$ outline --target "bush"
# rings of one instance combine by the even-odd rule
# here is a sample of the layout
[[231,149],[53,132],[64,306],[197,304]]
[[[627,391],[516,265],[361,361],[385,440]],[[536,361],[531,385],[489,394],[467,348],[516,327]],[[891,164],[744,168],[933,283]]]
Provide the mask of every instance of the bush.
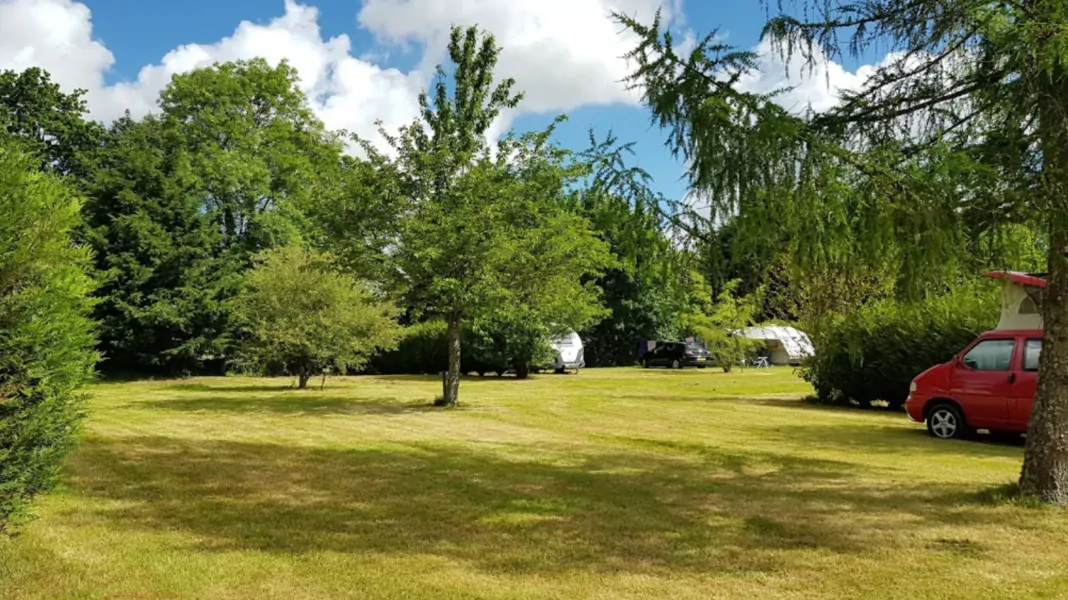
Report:
[[891,408],[900,408],[906,401],[911,380],[929,367],[946,362],[980,333],[994,327],[998,320],[1000,305],[997,291],[989,285],[976,284],[962,286],[944,295],[913,303],[881,300],[846,315],[831,319],[820,326],[810,328],[814,335],[815,355],[802,370],[804,378],[815,386],[817,400],[822,403],[871,405],[876,400],[886,401]]
[[79,203],[67,187],[55,177],[34,171],[36,161],[5,148],[0,141],[0,246],[4,249],[0,256],[0,531],[6,531],[27,520],[30,501],[37,494],[49,490],[57,478],[60,460],[70,447],[82,413],[78,388],[91,376],[97,359],[89,314],[92,306],[86,295],[92,290],[86,271],[89,260],[88,252],[71,244],[70,232],[79,220]]
[[[473,322],[463,330],[461,342],[461,372],[467,374],[503,373],[511,368],[524,375],[530,367],[550,362],[552,358],[551,347],[548,343],[548,333],[535,324],[524,324],[518,320],[505,320]],[[436,374],[447,369],[446,326],[444,320],[431,320],[408,327],[396,351],[381,354],[372,360],[368,371],[381,374]]]
[[446,323],[442,320],[433,320],[406,327],[396,350],[380,354],[372,358],[368,371],[379,374],[436,374],[447,369],[446,336]]
[[328,369],[342,373],[363,367],[374,353],[394,348],[401,331],[395,320],[395,306],[375,297],[367,287],[338,270],[331,255],[290,244],[261,252],[244,278],[244,288],[235,300],[234,307],[244,336],[236,364],[255,371],[280,365],[284,373],[298,377],[299,387],[303,389],[311,377]]

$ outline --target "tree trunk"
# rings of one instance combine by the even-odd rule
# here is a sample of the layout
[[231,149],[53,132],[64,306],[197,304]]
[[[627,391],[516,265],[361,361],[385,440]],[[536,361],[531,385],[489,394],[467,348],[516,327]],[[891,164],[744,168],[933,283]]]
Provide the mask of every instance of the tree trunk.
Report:
[[[1028,431],[1024,462],[1020,479],[1020,492],[1049,503],[1068,504],[1068,194],[1068,66],[1060,56],[1061,51],[1048,37],[1040,38],[1036,50],[1039,56],[1053,60],[1047,69],[1036,67],[1029,75],[1038,98],[1037,130],[1042,150],[1042,210],[1049,223],[1049,244],[1047,285],[1042,308],[1044,325],[1043,346],[1039,368],[1039,377]],[[1038,0],[1030,3],[1034,21],[1054,23],[1063,21],[1061,0]]]
[[298,375],[298,389],[306,389],[308,381],[310,380],[311,374],[310,370],[302,369]]
[[524,362],[516,362],[514,367],[515,372],[518,379],[525,379],[529,378],[530,370],[529,365]]
[[1046,502],[1060,504],[1068,504],[1068,232],[1057,226],[1051,236],[1047,284],[1042,310],[1044,322],[1043,346],[1040,361],[1039,378],[1027,438],[1024,462],[1020,480],[1020,489],[1023,494],[1037,497]]
[[459,315],[452,314],[447,317],[447,328],[446,335],[448,350],[448,369],[444,389],[444,403],[448,406],[457,406],[460,380],[461,358],[461,323]]

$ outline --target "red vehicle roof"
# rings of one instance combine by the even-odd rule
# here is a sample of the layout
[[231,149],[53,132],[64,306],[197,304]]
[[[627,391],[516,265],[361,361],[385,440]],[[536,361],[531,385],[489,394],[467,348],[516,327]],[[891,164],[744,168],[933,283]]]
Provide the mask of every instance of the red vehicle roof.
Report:
[[1047,285],[1046,274],[1033,274],[1010,271],[992,271],[984,274],[983,276],[998,279],[1008,279],[1021,285],[1033,287],[1045,288]]

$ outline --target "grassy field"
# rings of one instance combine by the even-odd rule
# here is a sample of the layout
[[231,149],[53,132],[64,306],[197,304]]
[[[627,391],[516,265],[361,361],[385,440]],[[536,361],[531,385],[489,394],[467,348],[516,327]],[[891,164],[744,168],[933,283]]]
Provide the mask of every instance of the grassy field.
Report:
[[733,374],[618,369],[521,381],[493,378],[464,380],[460,410],[428,408],[441,383],[433,378],[382,377],[328,380],[326,390],[286,391],[286,381],[227,378],[95,385],[83,443],[68,461],[66,485],[38,502],[40,518],[15,539],[0,540],[0,598],[278,598],[993,598],[1068,598],[1068,512],[1001,501],[995,492],[1019,473],[1020,445],[934,441],[899,414],[819,408],[800,402],[808,387],[785,368]]

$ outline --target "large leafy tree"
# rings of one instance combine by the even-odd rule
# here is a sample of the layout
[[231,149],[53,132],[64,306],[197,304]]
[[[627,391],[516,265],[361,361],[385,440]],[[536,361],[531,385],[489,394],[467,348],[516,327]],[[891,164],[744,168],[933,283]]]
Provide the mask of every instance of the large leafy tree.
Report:
[[85,118],[87,110],[82,89],[69,94],[63,92],[44,69],[33,67],[20,72],[0,70],[0,137],[9,136],[17,141],[23,150],[37,157],[43,170],[83,179],[91,175],[93,158],[104,133],[104,128],[96,122]]
[[681,332],[680,316],[689,305],[689,254],[676,246],[672,238],[673,224],[665,220],[660,206],[669,202],[653,190],[652,178],[646,171],[628,162],[634,144],[620,142],[611,133],[601,141],[591,134],[589,148],[582,157],[590,166],[591,174],[582,194],[582,210],[600,236],[608,243],[616,263],[595,281],[603,291],[603,300],[610,314],[582,333],[587,363],[593,366],[633,365],[635,358],[639,341],[677,338]]
[[219,366],[233,339],[234,328],[227,302],[237,291],[241,273],[249,267],[252,255],[264,249],[301,239],[309,228],[306,213],[320,194],[332,191],[341,160],[341,143],[314,118],[298,85],[296,72],[284,62],[274,68],[260,60],[217,65],[176,76],[161,95],[160,114],[136,122],[128,117],[116,122],[105,139],[100,167],[94,175],[85,212],[89,238],[97,253],[97,265],[103,281],[98,315],[103,324],[102,341],[110,369],[150,369],[171,372],[197,372],[211,362]]
[[304,389],[312,376],[329,368],[340,374],[363,367],[375,352],[394,349],[402,331],[395,321],[396,310],[393,305],[375,297],[369,289],[338,269],[333,256],[295,245],[267,250],[257,256],[256,265],[244,276],[244,288],[235,301],[243,335],[239,361],[244,366],[261,370],[275,367],[298,378],[299,388]]
[[88,294],[92,287],[88,273],[89,251],[72,243],[71,234],[79,219],[79,198],[54,175],[40,172],[37,158],[16,150],[14,144],[0,140],[0,248],[4,249],[0,256],[0,533],[26,519],[31,498],[55,484],[61,458],[69,449],[82,414],[79,387],[91,377],[96,360]]
[[609,260],[605,245],[593,235],[586,220],[574,210],[577,201],[571,185],[584,174],[580,164],[549,141],[552,130],[506,139],[495,148],[486,140],[490,127],[501,111],[516,106],[522,96],[513,92],[513,79],[494,84],[493,73],[499,51],[493,37],[472,29],[453,28],[448,50],[454,72],[450,82],[441,68],[432,95],[421,94],[422,118],[394,135],[383,134],[397,155],[394,159],[370,151],[381,176],[390,178],[400,202],[397,239],[392,251],[400,286],[408,302],[426,314],[441,315],[446,321],[449,365],[444,394],[445,403],[455,406],[459,396],[462,322],[520,305],[562,326],[580,328],[601,313],[596,286],[582,281],[584,276],[596,274]]
[[631,55],[637,66],[633,81],[642,85],[657,122],[671,131],[670,143],[690,163],[692,184],[711,203],[713,217],[734,218],[748,237],[771,231],[790,242],[790,249],[803,267],[833,263],[890,261],[898,264],[901,281],[910,286],[951,279],[971,265],[976,251],[998,250],[997,238],[1006,226],[1034,226],[1046,242],[1049,286],[1044,307],[1045,336],[1040,377],[1020,482],[1022,491],[1051,502],[1068,503],[1068,164],[1068,5],[1060,0],[1001,2],[962,0],[813,0],[771,6],[779,15],[769,20],[764,33],[785,58],[813,64],[825,57],[859,56],[876,46],[894,51],[859,90],[843,93],[841,105],[823,114],[794,114],[776,105],[774,95],[747,93],[736,84],[758,65],[754,53],[733,49],[711,34],[685,55],[678,53],[670,34],[620,16],[643,40]]
[[89,200],[83,210],[86,227],[82,236],[95,250],[99,285],[96,315],[100,322],[101,349],[106,359],[101,368],[113,371],[195,372],[203,368],[206,356],[220,355],[227,345],[229,328],[225,301],[236,287],[236,269],[226,267],[221,232],[203,207],[196,186],[188,177],[180,177],[179,154],[168,145],[166,127],[158,117],[150,116],[137,123],[127,117],[116,122],[108,132],[100,164],[89,187]]

